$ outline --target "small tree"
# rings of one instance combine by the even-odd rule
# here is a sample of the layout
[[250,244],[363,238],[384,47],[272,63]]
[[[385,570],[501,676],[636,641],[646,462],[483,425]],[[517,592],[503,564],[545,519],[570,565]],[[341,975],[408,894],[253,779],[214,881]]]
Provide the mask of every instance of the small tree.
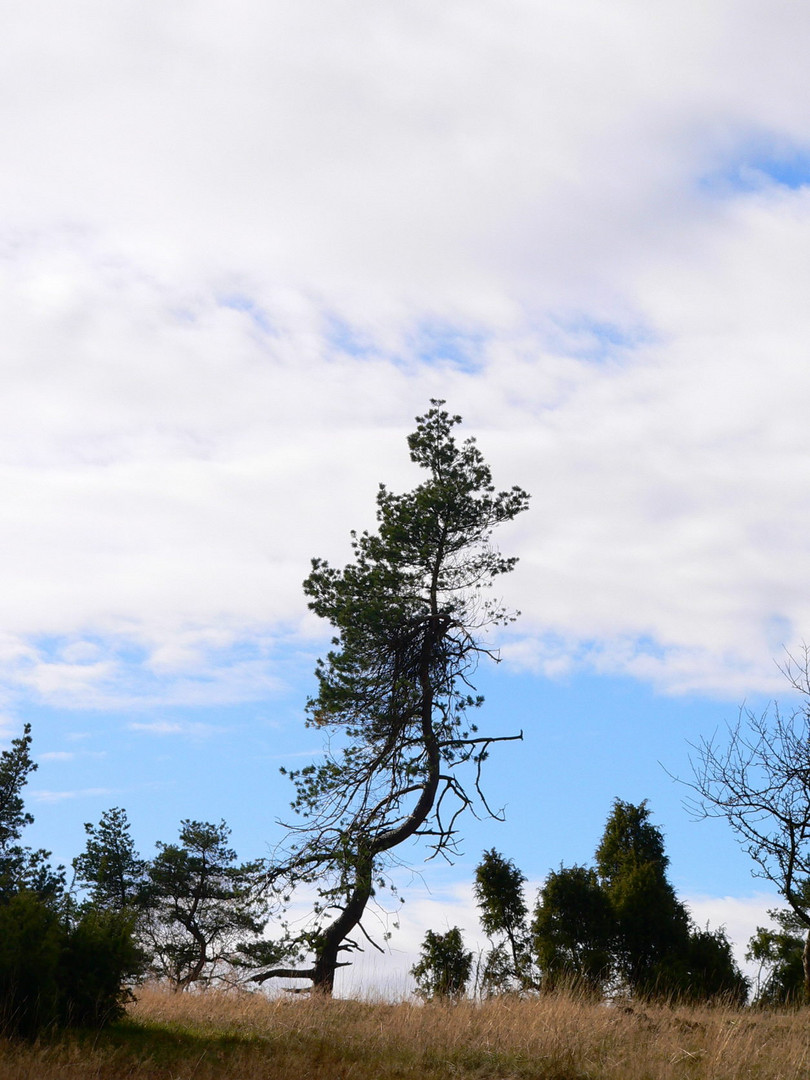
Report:
[[713,930],[691,927],[685,958],[674,958],[671,983],[673,994],[682,1000],[697,1002],[720,998],[730,1004],[742,1005],[746,1002],[750,987],[748,979],[740,972],[733,955],[731,945],[723,927]]
[[131,912],[83,908],[67,923],[59,969],[63,989],[60,1021],[65,1025],[101,1027],[121,1017],[127,1003],[135,999],[130,987],[141,978],[144,970],[144,955],[137,943],[134,932],[135,919]]
[[804,966],[803,962],[806,928],[791,909],[772,909],[767,913],[776,924],[775,928],[757,927],[756,934],[750,939],[746,959],[760,964],[756,999],[757,1004],[770,1005],[799,1004],[804,1000]]
[[9,748],[0,754],[0,903],[9,900],[21,890],[26,889],[43,898],[51,900],[61,896],[64,889],[64,876],[62,866],[53,871],[49,863],[50,852],[23,847],[19,842],[24,828],[33,823],[33,816],[25,810],[22,792],[30,776],[38,767],[31,757],[30,749],[32,744],[31,725],[26,723],[21,737],[13,739]]
[[97,827],[87,822],[84,827],[88,838],[84,852],[73,861],[77,882],[90,889],[90,902],[98,908],[123,911],[136,908],[141,904],[146,864],[137,853],[130,832],[126,811],[121,808],[112,808],[103,814]]
[[600,992],[612,976],[615,962],[616,921],[609,897],[601,885],[594,870],[574,865],[549,874],[541,891],[532,923],[534,951],[543,978],[542,987],[551,989],[560,984],[575,983]]
[[147,880],[143,895],[146,917],[143,923],[143,935],[151,952],[153,973],[166,979],[175,990],[183,990],[195,983],[206,985],[253,961],[246,958],[244,946],[260,936],[266,923],[266,904],[261,895],[261,861],[236,864],[236,854],[228,845],[230,830],[225,823],[215,824],[183,820],[178,844],[158,844],[159,853],[147,869]]
[[475,989],[486,997],[513,992],[516,988],[513,959],[511,955],[506,941],[502,940],[491,944],[488,950],[479,956],[475,974]]
[[420,961],[410,970],[417,983],[417,993],[426,1000],[456,1000],[464,995],[472,968],[473,954],[464,948],[462,933],[457,926],[442,934],[427,931],[421,950]]
[[9,748],[0,754],[0,851],[5,852],[11,844],[20,839],[22,830],[25,826],[33,823],[33,816],[25,811],[22,790],[27,783],[29,775],[39,767],[31,758],[30,750],[32,742],[31,725],[25,724],[22,736],[13,739]]
[[117,912],[100,912],[76,907],[65,894],[62,868],[54,872],[48,862],[49,852],[34,851],[19,844],[23,828],[34,820],[25,810],[21,791],[36,766],[30,755],[30,725],[26,725],[22,736],[12,741],[11,747],[0,755],[0,1029],[5,1034],[32,1036],[47,1028],[66,1025],[99,1026],[119,1016],[129,996],[128,981],[140,971],[141,956],[133,942],[131,920]]
[[[483,703],[471,684],[480,659],[494,656],[485,629],[510,622],[515,617],[486,595],[494,579],[512,570],[517,560],[501,556],[492,543],[492,532],[526,509],[529,497],[518,487],[495,493],[490,470],[472,438],[458,445],[453,430],[462,420],[442,410],[443,401],[435,401],[408,438],[411,460],[427,473],[415,490],[398,496],[381,485],[377,497],[377,532],[352,535],[353,560],[342,571],[317,558],[304,585],[311,609],[333,627],[333,650],[317,666],[318,693],[308,703],[308,724],[330,736],[325,761],[290,774],[295,786],[294,809],[301,823],[291,828],[289,851],[274,873],[284,888],[315,883],[319,894],[314,926],[303,941],[314,957],[309,968],[278,968],[255,975],[256,982],[277,976],[310,978],[318,992],[331,993],[342,955],[360,947],[356,932],[368,938],[362,922],[368,901],[388,880],[389,867],[397,864],[396,850],[413,838],[427,838],[434,854],[453,855],[458,817],[479,795],[488,809],[480,787],[481,768],[496,737],[479,735],[467,715]],[[463,765],[473,764],[472,786],[464,786]]]
[[802,698],[800,706],[785,715],[777,704],[760,716],[742,709],[736,724],[729,726],[725,741],[714,738],[701,741],[695,748],[692,787],[698,796],[689,805],[701,817],[725,817],[755,865],[754,875],[772,882],[787,902],[805,934],[803,961],[805,1001],[810,1001],[810,807],[810,649],[806,644],[798,657],[789,654],[782,670],[791,686]]
[[520,989],[527,989],[532,983],[528,932],[526,922],[528,910],[522,893],[526,878],[516,865],[492,848],[485,852],[475,872],[474,891],[479,910],[479,917],[483,930],[494,944],[484,966],[484,983],[487,990],[507,990],[515,986]]

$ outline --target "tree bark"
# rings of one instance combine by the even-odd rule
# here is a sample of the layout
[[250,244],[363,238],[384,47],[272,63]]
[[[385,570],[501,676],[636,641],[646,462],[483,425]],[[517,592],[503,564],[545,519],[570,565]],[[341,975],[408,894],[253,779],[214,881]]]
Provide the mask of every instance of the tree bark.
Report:
[[342,943],[360,921],[372,891],[373,855],[365,854],[360,856],[355,866],[355,876],[354,885],[350,898],[338,917],[325,930],[319,947],[316,954],[312,978],[314,992],[331,996],[334,986],[335,972],[340,965],[339,958]]

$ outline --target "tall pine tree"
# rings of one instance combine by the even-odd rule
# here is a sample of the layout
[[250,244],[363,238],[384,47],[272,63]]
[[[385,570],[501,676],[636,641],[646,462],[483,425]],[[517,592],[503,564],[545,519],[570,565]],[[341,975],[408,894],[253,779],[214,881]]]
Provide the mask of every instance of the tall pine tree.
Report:
[[[468,716],[483,702],[471,686],[480,659],[494,655],[485,629],[510,622],[514,616],[487,595],[493,580],[513,569],[516,559],[503,557],[492,544],[492,532],[526,509],[529,497],[518,487],[496,493],[489,468],[472,438],[458,444],[453,431],[462,418],[448,414],[436,400],[408,438],[411,460],[427,474],[422,484],[400,496],[381,484],[377,497],[377,531],[352,534],[353,560],[340,570],[317,558],[304,585],[310,608],[333,628],[333,648],[317,666],[318,691],[308,704],[308,724],[329,736],[325,761],[292,773],[299,824],[291,828],[289,856],[277,876],[288,884],[316,883],[320,895],[314,928],[303,943],[313,956],[308,968],[278,968],[256,975],[257,982],[280,974],[309,977],[318,991],[330,993],[341,957],[360,945],[355,933],[365,934],[362,921],[366,907],[405,841],[424,836],[435,853],[453,853],[458,815],[470,805],[478,787],[480,768],[495,737],[478,735]],[[466,762],[474,766],[471,788],[462,777]]]

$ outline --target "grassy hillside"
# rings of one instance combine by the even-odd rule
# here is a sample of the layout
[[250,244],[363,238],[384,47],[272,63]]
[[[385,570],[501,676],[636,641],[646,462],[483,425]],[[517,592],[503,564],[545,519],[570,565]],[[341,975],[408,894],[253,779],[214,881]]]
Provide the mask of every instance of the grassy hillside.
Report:
[[562,995],[526,1002],[501,1000],[481,1005],[429,1006],[295,999],[272,1001],[250,994],[173,995],[146,989],[125,1021],[99,1035],[75,1036],[28,1046],[0,1042],[0,1080],[301,1080],[437,1080],[447,1078],[533,1078],[545,1080],[805,1080],[810,1073],[810,1016],[806,1010],[791,1013],[747,1012],[720,1008],[606,1007]]

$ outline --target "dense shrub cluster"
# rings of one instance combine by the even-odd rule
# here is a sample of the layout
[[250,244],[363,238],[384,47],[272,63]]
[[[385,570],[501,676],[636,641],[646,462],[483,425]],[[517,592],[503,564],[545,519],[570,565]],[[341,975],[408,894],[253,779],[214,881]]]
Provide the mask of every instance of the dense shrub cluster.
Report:
[[151,861],[142,860],[134,848],[125,811],[117,807],[106,812],[97,826],[86,824],[86,850],[73,861],[76,882],[87,898],[81,903],[66,887],[63,867],[52,868],[49,851],[35,851],[20,843],[22,832],[34,819],[25,809],[21,791],[37,767],[30,757],[30,725],[24,731],[0,756],[0,1032],[30,1037],[49,1028],[69,1026],[99,1027],[120,1016],[132,996],[131,987],[144,973],[164,981],[176,990],[238,978],[243,970],[254,968],[266,919],[261,861],[239,864],[228,842],[229,830],[225,823],[182,821],[178,844],[158,844],[158,855]]
[[99,1027],[119,1017],[131,995],[126,981],[140,971],[142,955],[133,942],[131,919],[122,913],[96,911],[88,908],[72,917],[66,911],[67,905],[58,906],[24,889],[0,906],[0,1027],[4,1033],[30,1037],[47,1028],[67,1026]]
[[31,1037],[45,1029],[69,1025],[99,1026],[119,1016],[130,995],[127,983],[141,971],[143,956],[134,941],[132,919],[129,912],[98,909],[91,904],[77,906],[65,890],[63,869],[50,867],[48,851],[33,851],[20,843],[22,830],[34,820],[24,809],[22,790],[36,766],[30,757],[31,728],[27,724],[21,737],[13,740],[9,749],[0,754],[0,1029],[3,1033]]

